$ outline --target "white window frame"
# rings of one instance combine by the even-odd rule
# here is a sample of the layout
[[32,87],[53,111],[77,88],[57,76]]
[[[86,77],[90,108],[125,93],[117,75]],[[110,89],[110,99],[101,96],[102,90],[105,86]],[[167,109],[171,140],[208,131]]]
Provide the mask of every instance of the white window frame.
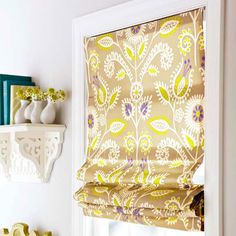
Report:
[[[205,87],[206,99],[205,140],[205,236],[222,236],[223,221],[222,217],[223,213],[222,208],[222,132],[222,127],[223,119],[222,115],[223,93],[223,56],[224,14],[224,0],[136,0],[77,18],[73,22],[73,55],[72,114],[73,148],[73,164],[72,168],[73,172],[72,189],[73,193],[82,185],[76,178],[76,172],[83,163],[85,159],[84,150],[85,142],[84,136],[85,86],[85,70],[83,41],[84,37],[92,36],[152,20],[160,19],[164,17],[195,9],[201,7],[206,7],[207,40],[206,38],[206,82]],[[86,236],[86,220],[76,202],[73,199],[72,206],[72,236]]]

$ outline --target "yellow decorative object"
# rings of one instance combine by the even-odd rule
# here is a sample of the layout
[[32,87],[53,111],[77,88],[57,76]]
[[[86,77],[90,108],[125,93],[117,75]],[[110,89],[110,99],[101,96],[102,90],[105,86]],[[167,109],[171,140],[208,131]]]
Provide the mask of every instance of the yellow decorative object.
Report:
[[29,226],[27,224],[21,223],[17,223],[13,225],[11,232],[9,232],[9,230],[4,228],[0,230],[0,236],[52,236],[52,233],[50,232],[46,232],[43,234],[41,234],[37,231],[31,231],[29,234]]
[[20,101],[20,100],[17,96],[17,92],[20,90],[28,88],[33,88],[33,86],[26,86],[12,85],[11,88],[11,92],[10,107],[11,105],[10,114],[10,124],[14,124],[15,123],[14,120],[15,115],[17,111],[20,107],[21,106]]

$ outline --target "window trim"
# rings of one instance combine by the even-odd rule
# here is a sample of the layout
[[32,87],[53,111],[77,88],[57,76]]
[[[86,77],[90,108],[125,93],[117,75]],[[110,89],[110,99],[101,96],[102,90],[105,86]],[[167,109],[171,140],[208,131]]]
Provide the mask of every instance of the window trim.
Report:
[[[224,9],[224,0],[158,0],[133,0],[133,1],[77,18],[73,20],[73,58],[72,103],[72,155],[73,159],[72,168],[72,189],[73,193],[82,185],[76,178],[76,172],[83,163],[85,158],[84,151],[85,144],[84,139],[84,125],[85,91],[84,70],[85,64],[83,60],[84,53],[83,42],[83,38],[127,27],[133,25],[157,19],[202,7],[206,7],[207,36],[206,55],[206,86],[205,90],[206,94],[205,144],[205,230],[206,236],[222,236],[223,225],[222,194],[222,174],[223,154],[222,150],[223,118],[223,61]],[[72,236],[86,236],[86,220],[76,202],[72,199]]]

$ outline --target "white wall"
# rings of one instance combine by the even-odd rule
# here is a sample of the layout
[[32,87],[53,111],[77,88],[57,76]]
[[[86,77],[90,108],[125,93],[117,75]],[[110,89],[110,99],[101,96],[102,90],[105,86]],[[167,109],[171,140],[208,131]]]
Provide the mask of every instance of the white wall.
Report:
[[[51,86],[58,88],[63,88],[70,92],[71,91],[72,37],[72,19],[78,16],[100,9],[114,5],[126,1],[124,0],[14,0],[0,0],[0,73],[31,75],[35,81],[45,88]],[[55,235],[66,236],[71,236],[71,213],[72,193],[71,189],[72,175],[71,167],[72,163],[71,148],[71,100],[69,99],[61,108],[59,121],[66,124],[68,128],[66,132],[62,156],[56,163],[51,180],[49,184],[32,184],[12,183],[0,184],[0,228],[4,226],[10,226],[18,221],[28,223],[33,227],[41,229],[54,231]]]

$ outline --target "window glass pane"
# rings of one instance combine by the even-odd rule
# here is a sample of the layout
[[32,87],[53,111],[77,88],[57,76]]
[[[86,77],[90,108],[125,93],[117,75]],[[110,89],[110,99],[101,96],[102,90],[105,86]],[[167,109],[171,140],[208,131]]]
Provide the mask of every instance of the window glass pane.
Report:
[[88,230],[86,230],[86,236],[205,236],[204,232],[191,232],[187,231],[175,230],[164,228],[148,226],[145,225],[128,223],[124,222],[112,221],[105,219],[94,218],[86,217],[89,223],[88,225],[87,223]]

